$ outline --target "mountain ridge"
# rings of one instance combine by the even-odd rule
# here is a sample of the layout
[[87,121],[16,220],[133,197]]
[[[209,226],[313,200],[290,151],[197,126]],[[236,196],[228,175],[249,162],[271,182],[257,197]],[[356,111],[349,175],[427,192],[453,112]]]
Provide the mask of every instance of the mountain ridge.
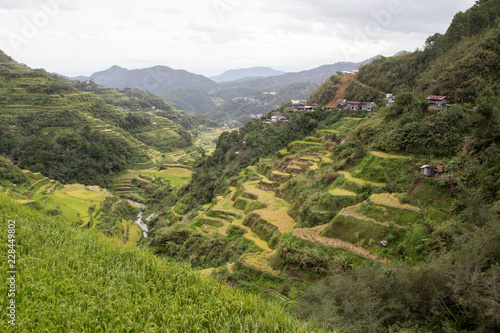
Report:
[[253,67],[251,68],[233,69],[225,71],[225,72],[217,76],[210,77],[210,79],[214,81],[219,83],[224,82],[236,81],[253,77],[257,78],[258,77],[263,77],[276,76],[281,75],[286,73],[286,72],[268,67]]

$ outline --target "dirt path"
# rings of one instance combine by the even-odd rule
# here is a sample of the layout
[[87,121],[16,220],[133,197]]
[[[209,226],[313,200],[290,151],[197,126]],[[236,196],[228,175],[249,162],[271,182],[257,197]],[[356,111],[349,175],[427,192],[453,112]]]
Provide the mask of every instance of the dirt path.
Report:
[[[373,89],[373,87],[371,87],[361,82],[357,79],[357,74],[348,74],[350,75],[345,75],[341,77],[340,81],[337,86],[338,86],[338,88],[335,96],[331,102],[324,107],[336,107],[337,105],[337,100],[342,99],[344,99],[345,92],[348,86],[354,81],[367,88]],[[386,94],[385,92],[379,91],[379,93],[385,96]]]
[[334,99],[334,101],[337,101],[339,99],[343,99],[345,92],[347,88],[355,78],[355,75],[353,74],[349,75],[344,75],[341,79],[339,84],[338,85],[338,89]]
[[415,192],[416,193],[424,184],[424,181],[421,177],[421,179],[419,179],[413,188],[414,189],[411,189],[408,195],[408,197],[411,201]]
[[[389,227],[389,222],[380,222],[374,219],[361,214],[356,211],[360,207],[361,203],[359,204],[342,209],[340,213],[339,214],[343,216],[350,216],[355,218],[356,219],[365,221],[380,225],[385,227]],[[407,228],[396,224],[394,224],[396,227],[401,228]]]
[[362,257],[379,262],[386,264],[388,263],[388,259],[382,259],[375,255],[374,255],[367,250],[361,247],[356,246],[348,242],[343,241],[338,239],[330,238],[321,236],[322,231],[328,226],[326,225],[308,229],[295,229],[293,234],[297,237],[306,240],[315,242],[325,246],[346,250],[354,253]]

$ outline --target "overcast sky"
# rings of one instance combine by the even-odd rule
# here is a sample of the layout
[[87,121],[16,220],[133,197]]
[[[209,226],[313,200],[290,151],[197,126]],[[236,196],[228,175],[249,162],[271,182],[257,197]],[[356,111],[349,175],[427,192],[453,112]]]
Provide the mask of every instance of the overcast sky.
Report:
[[41,68],[69,76],[86,75],[117,65],[130,69],[163,65],[209,76],[217,75],[230,69],[266,66],[287,71],[300,71],[341,61],[360,61],[379,54],[388,56],[402,50],[412,51],[422,47],[427,37],[437,32],[444,33],[456,12],[468,10],[476,0],[167,0],[0,0],[0,49],[18,61],[34,68]]

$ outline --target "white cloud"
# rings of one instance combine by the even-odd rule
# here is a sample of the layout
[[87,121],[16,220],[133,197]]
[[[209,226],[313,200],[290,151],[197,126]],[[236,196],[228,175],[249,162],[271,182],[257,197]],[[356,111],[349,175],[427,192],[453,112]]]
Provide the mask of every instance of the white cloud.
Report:
[[[115,64],[130,68],[141,68],[159,64],[214,76],[227,69],[257,66],[272,66],[297,71],[340,61],[360,61],[378,54],[390,55],[404,49],[411,50],[422,46],[428,35],[445,31],[455,13],[473,5],[475,0],[457,0],[453,2],[446,0],[376,0],[368,2],[363,0],[254,0],[250,1],[238,0],[145,0],[140,2],[128,0],[3,0],[0,6],[0,48],[20,62],[69,75],[89,74]],[[48,4],[60,4],[57,8]]]

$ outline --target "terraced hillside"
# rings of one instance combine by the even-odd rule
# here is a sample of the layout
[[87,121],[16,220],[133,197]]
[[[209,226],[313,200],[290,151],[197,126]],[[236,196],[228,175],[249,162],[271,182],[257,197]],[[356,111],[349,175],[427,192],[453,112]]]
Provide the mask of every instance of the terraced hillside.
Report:
[[[48,216],[59,216],[63,218],[76,228],[84,230],[93,229],[98,230],[121,241],[125,244],[136,244],[142,237],[142,233],[138,225],[134,223],[138,209],[133,207],[129,203],[114,195],[109,191],[98,186],[87,186],[80,184],[68,184],[64,185],[57,181],[52,180],[38,173],[34,173],[23,169],[24,181],[14,184],[3,178],[0,182],[0,191],[19,204],[38,211]],[[18,169],[14,165],[11,169]]]
[[[222,276],[229,281],[288,303],[312,281],[317,281],[335,267],[346,270],[367,262],[386,264],[392,261],[407,260],[421,260],[421,253],[426,244],[412,244],[414,235],[425,233],[430,216],[444,218],[450,215],[442,206],[447,200],[446,196],[432,202],[424,197],[429,193],[432,181],[420,178],[420,167],[427,158],[409,154],[405,155],[378,151],[352,151],[348,141],[352,130],[371,119],[344,117],[329,128],[316,131],[314,135],[290,143],[287,148],[279,151],[271,158],[261,159],[258,164],[246,168],[235,178],[231,178],[231,185],[224,195],[219,196],[196,214],[185,215],[185,203],[181,200],[169,210],[170,223],[192,230],[207,239],[233,240],[237,229],[243,239],[253,245],[245,249],[242,254],[221,266],[204,269],[203,275]],[[166,245],[167,252],[174,250]],[[281,298],[275,295],[281,292]]]
[[[119,101],[143,102],[144,105],[155,104],[156,99],[148,95],[143,100],[109,88],[99,88],[100,94],[93,90],[76,90],[67,80],[39,69],[35,70],[19,64],[4,54],[0,52],[0,116],[3,121],[0,126],[0,154],[11,159],[22,168],[42,173],[46,176],[64,183],[75,182],[110,187],[115,174],[137,163],[166,161],[165,152],[173,152],[193,144],[192,134],[177,122],[182,121],[193,132],[200,123],[178,110],[173,110],[163,102],[162,106],[170,110],[161,110],[154,107],[141,111],[120,106]],[[113,104],[107,104],[103,98]]]

